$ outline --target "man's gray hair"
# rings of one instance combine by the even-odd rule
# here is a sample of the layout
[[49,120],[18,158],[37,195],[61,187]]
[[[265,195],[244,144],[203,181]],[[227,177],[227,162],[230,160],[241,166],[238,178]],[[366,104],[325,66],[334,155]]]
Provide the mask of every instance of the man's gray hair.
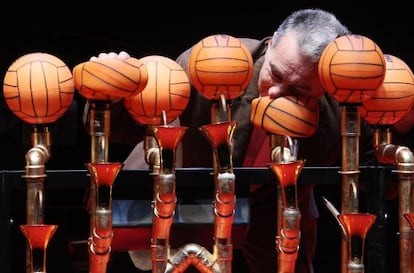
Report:
[[318,62],[325,47],[336,38],[350,33],[347,27],[340,22],[335,15],[327,11],[319,9],[303,9],[294,12],[285,19],[276,31],[273,37],[273,47],[277,44],[281,37],[282,37],[287,33],[295,33],[298,40],[298,46],[300,51],[306,56],[310,57],[314,63]]

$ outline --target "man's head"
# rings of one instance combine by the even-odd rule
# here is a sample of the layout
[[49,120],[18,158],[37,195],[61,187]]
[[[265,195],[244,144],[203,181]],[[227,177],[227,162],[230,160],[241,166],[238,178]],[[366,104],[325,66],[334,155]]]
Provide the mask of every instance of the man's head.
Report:
[[319,80],[317,68],[319,59],[325,47],[337,37],[350,33],[348,29],[332,14],[326,11],[318,9],[304,9],[295,12],[285,19],[274,34],[268,45],[268,48],[265,55],[265,60],[260,72],[259,81],[259,91],[262,96],[268,95],[274,98],[287,95],[300,96],[310,96],[317,97],[322,95],[324,91]]

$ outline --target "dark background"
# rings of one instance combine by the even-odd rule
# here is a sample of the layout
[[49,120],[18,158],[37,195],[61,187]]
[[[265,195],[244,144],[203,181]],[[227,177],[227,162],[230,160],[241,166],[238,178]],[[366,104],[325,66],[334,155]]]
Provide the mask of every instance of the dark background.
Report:
[[71,67],[100,52],[126,50],[132,55],[139,58],[148,55],[158,54],[174,58],[182,51],[206,36],[219,33],[225,33],[233,36],[259,38],[272,34],[280,22],[295,9],[309,7],[320,7],[334,12],[344,24],[348,26],[354,33],[365,35],[373,39],[380,46],[384,53],[392,54],[406,61],[410,67],[414,65],[414,57],[410,50],[413,46],[412,31],[412,15],[409,1],[396,0],[382,4],[378,1],[318,1],[312,0],[300,1],[296,0],[282,1],[253,1],[247,4],[242,1],[155,1],[108,1],[94,2],[86,1],[56,1],[52,3],[45,3],[41,1],[19,2],[4,2],[0,18],[1,44],[1,68],[3,72],[15,59],[28,52],[41,51],[53,54],[59,57]]

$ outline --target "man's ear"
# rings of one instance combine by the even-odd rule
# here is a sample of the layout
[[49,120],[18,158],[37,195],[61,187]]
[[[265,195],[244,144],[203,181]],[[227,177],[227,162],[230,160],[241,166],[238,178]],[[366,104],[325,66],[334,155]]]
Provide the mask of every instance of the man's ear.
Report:
[[268,45],[269,48],[273,45],[273,41],[277,33],[277,32],[276,30],[273,34],[272,38],[269,40]]

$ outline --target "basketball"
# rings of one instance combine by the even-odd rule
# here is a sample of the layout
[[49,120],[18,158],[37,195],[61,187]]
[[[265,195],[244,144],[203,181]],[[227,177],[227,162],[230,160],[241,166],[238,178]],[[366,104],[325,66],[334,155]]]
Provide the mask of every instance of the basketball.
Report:
[[219,34],[206,37],[197,43],[191,50],[188,63],[188,69],[190,81],[194,87],[201,95],[209,100],[219,100],[221,95],[225,96],[226,100],[231,100],[243,94],[251,79],[253,71],[253,62],[251,54],[245,45],[238,38],[223,34]]
[[166,122],[170,123],[176,119],[186,108],[190,97],[190,83],[187,75],[183,67],[173,60],[163,56],[153,55],[142,58],[141,61],[145,64],[148,71],[148,82],[143,91],[135,95],[124,98],[124,106],[132,117],[140,124],[157,125],[163,125],[163,110],[166,114]]
[[268,96],[264,96],[253,99],[250,119],[254,126],[262,129],[270,133],[294,137],[305,137],[312,136],[317,130],[319,118],[319,106],[317,98],[305,97],[300,97],[286,96],[272,99]]
[[320,80],[325,90],[333,96],[339,103],[359,104],[373,95],[378,87],[382,84],[385,74],[385,61],[384,56],[379,46],[369,38],[359,35],[351,34],[353,35],[345,35],[337,38],[327,45],[323,51],[318,66],[318,71]]
[[147,71],[145,65],[137,58],[130,57],[125,59],[121,58],[98,58],[76,65],[73,70],[73,74],[75,85],[75,87],[82,96],[88,99],[97,100],[108,100],[130,96],[136,93],[141,92],[147,83]]
[[385,54],[386,68],[385,77],[383,82],[373,96],[363,102],[362,106],[359,107],[361,118],[363,118],[369,123],[373,125],[392,125],[398,121],[412,108],[414,101],[414,77],[410,68],[406,63],[396,56]]
[[62,116],[71,105],[74,95],[74,83],[71,71],[65,63],[57,57],[46,53],[30,53],[22,56],[13,62],[7,70],[5,74],[3,85],[3,94],[8,107],[16,116],[27,123],[36,124],[45,124],[54,122]]

